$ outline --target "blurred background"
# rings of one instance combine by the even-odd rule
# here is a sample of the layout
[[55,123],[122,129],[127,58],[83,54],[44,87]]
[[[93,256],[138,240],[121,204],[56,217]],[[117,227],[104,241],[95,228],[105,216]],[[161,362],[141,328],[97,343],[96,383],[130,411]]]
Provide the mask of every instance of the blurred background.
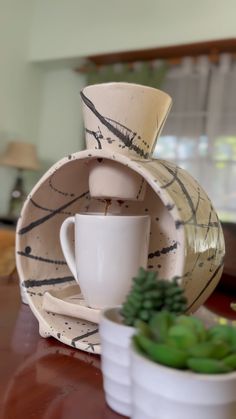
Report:
[[[65,155],[84,149],[84,135],[79,92],[84,85],[108,81],[125,81],[144,84],[165,90],[172,96],[174,104],[154,153],[156,157],[171,159],[189,171],[205,188],[219,213],[221,220],[228,222],[236,222],[236,60],[236,29],[235,25],[236,5],[235,0],[216,1],[212,0],[164,0],[131,0],[127,1],[101,0],[97,2],[93,0],[0,0],[0,155],[0,214],[3,218],[9,215],[9,198],[16,187],[16,180],[23,179],[25,190],[21,193],[27,193],[50,166]],[[20,167],[14,159],[9,163],[9,147],[13,142],[33,146],[33,159],[35,163],[31,168],[26,161]]]

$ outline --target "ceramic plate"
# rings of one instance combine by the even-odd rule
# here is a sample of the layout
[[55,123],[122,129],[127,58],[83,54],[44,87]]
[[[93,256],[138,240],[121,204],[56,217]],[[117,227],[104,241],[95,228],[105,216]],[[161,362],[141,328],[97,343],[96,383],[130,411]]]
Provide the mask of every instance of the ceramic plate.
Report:
[[51,313],[59,314],[76,318],[76,319],[87,320],[94,323],[98,324],[100,316],[100,310],[91,308],[87,306],[81,292],[80,288],[77,284],[66,287],[61,290],[54,290],[45,292],[43,298],[43,309]]

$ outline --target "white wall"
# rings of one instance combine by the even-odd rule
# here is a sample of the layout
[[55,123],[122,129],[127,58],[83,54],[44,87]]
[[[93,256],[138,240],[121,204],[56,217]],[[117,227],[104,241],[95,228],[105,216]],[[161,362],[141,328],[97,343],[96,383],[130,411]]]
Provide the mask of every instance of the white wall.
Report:
[[30,58],[34,61],[70,57],[80,57],[89,54],[142,48],[187,43],[198,41],[235,37],[236,33],[235,25],[236,7],[236,0],[118,0],[34,0],[35,5],[30,52]]
[[40,120],[39,139],[40,137],[39,150],[42,159],[48,162],[48,164],[52,163],[71,153],[78,151],[84,148],[84,142],[82,128],[82,118],[80,100],[80,90],[84,84],[82,77],[70,69],[64,68],[47,70],[44,75],[42,107]]
[[[83,139],[79,90],[84,84],[84,78],[72,72],[77,59],[90,54],[187,43],[205,40],[235,37],[236,33],[235,25],[236,5],[234,0],[145,0],[0,0],[0,153],[8,139],[17,138],[35,142],[38,146],[40,157],[49,164],[72,152],[83,148]],[[13,179],[13,170],[0,168],[0,213],[6,212],[6,201]]]
[[[41,75],[41,70],[34,65],[27,63],[29,44],[30,29],[32,17],[32,0],[0,0],[0,108],[0,153],[4,151],[6,145],[8,140],[22,140],[34,143],[37,143],[38,121],[40,105]],[[5,168],[0,166],[0,213],[5,213],[7,209],[8,198],[10,190],[14,181],[15,172],[14,169]]]
[[50,165],[65,155],[84,147],[80,100],[79,91],[85,82],[84,77],[72,72],[77,60],[84,56],[117,50],[117,51],[186,43],[205,40],[234,37],[236,33],[235,26],[235,19],[236,5],[235,0],[227,0],[223,2],[215,0],[142,0],[34,0],[34,8],[30,41],[29,58],[32,62],[39,63],[44,69],[42,109],[41,109],[38,145],[41,157]]

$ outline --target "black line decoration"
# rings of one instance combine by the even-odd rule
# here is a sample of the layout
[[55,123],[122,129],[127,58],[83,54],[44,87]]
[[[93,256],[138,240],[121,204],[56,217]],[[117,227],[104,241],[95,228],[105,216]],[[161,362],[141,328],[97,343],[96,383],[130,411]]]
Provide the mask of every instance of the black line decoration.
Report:
[[26,288],[31,288],[45,286],[51,285],[62,284],[73,281],[75,281],[74,277],[70,276],[65,276],[67,277],[50,278],[46,279],[29,279],[22,282],[22,286]]
[[136,199],[138,199],[139,198],[143,188],[145,180],[143,177],[140,184],[140,187],[137,194]]
[[173,211],[172,210],[175,206],[174,202],[173,204],[169,203],[165,205],[167,210],[169,211]]
[[21,256],[27,257],[38,261],[48,263],[60,265],[66,265],[66,262],[62,260],[57,260],[41,257],[42,256],[33,255],[30,253],[25,252],[21,251],[17,251],[17,255],[18,254]]
[[165,184],[161,186],[161,189],[165,189],[172,185],[176,180],[178,176],[178,172],[179,168],[180,167],[176,166],[174,171],[174,175],[173,175],[172,179]]
[[89,343],[87,347],[84,349],[87,351],[91,349],[94,353],[95,349],[93,348],[96,346],[100,346],[100,342],[98,343]]
[[53,180],[53,178],[56,173],[56,170],[49,179],[49,185],[50,187],[53,191],[58,193],[64,196],[69,196],[73,197],[76,195],[73,193],[65,192],[60,190],[54,186],[52,182]]
[[220,264],[216,269],[212,275],[198,295],[188,307],[187,306],[187,311],[191,309],[192,307],[198,300],[206,290],[211,284],[214,279],[217,275],[220,270],[223,266],[223,259]]
[[72,346],[76,347],[75,343],[78,341],[90,336],[95,334],[98,333],[99,329],[97,328],[92,331],[86,333],[82,335],[76,337],[72,339],[71,344]]
[[83,92],[81,90],[80,94],[82,99],[85,104],[94,114],[104,126],[123,142],[123,144],[131,150],[135,151],[136,153],[142,157],[147,158],[148,158],[149,154],[144,152],[145,151],[135,144],[133,144],[133,140],[134,140],[137,134],[137,133],[134,132],[129,128],[116,121],[106,117],[100,114],[91,100],[85,96]]
[[[194,225],[197,224],[196,215],[196,211],[194,206],[193,201],[187,189],[184,184],[176,174],[177,173],[165,164],[166,163],[160,162],[167,171],[174,177],[175,177],[176,182],[178,183],[187,201],[192,213],[191,218],[193,219],[194,223]],[[180,222],[181,224],[181,221]]]
[[[184,221],[182,220],[177,220],[175,221],[175,225],[177,229],[181,226],[184,225],[193,225],[194,227],[205,228],[209,231],[209,228],[212,227],[219,228],[219,221],[211,222],[205,223],[207,224],[197,222],[197,215],[196,217],[197,212],[200,202],[201,199],[203,199],[200,194],[200,189],[198,189],[198,196],[197,203],[195,207],[191,197],[188,191],[183,182],[179,179],[178,175],[178,171],[174,170],[171,169],[167,164],[162,161],[160,161],[160,162],[165,169],[172,175],[171,184],[176,181],[179,185],[189,205],[191,212],[190,218]],[[166,189],[169,185],[170,184],[166,184],[162,186]]]
[[88,190],[65,204],[61,206],[56,209],[51,213],[32,222],[26,226],[21,228],[18,232],[18,234],[22,235],[28,232],[34,228],[42,224],[61,212],[63,210],[68,207],[74,203],[78,200],[86,196],[89,193]]
[[174,242],[171,246],[167,247],[164,247],[160,250],[156,250],[155,252],[149,253],[148,258],[149,259],[151,259],[155,257],[159,257],[164,254],[167,254],[176,249],[177,249],[179,243],[178,242]]
[[196,231],[197,225],[197,213],[200,202],[200,197],[201,199],[200,193],[200,189],[198,189],[198,196],[196,205],[191,215],[187,220],[183,221],[182,225],[183,224],[186,225],[192,223],[193,226],[194,224],[195,232],[195,237],[197,234],[197,229]]
[[[31,198],[30,197],[30,201],[35,207],[47,212],[52,212],[55,210],[53,209],[49,209],[51,208],[44,207],[39,204]],[[68,211],[62,211],[59,213],[67,215],[72,215],[72,213]]]
[[175,223],[177,229],[182,225],[194,225],[195,227],[204,228],[208,228],[206,229],[210,228],[208,227],[219,228],[219,223],[218,221],[214,222],[210,222],[209,224],[205,223],[196,223],[189,221],[191,222],[178,220]]
[[44,294],[40,292],[37,293],[30,290],[28,290],[25,292],[31,296],[38,296],[42,297]]
[[204,243],[206,243],[207,237],[209,232],[211,220],[212,212],[212,210],[210,210],[208,221],[208,226],[204,239]]
[[98,127],[98,131],[88,130],[90,129],[85,128],[86,133],[87,133],[93,136],[97,142],[98,144],[98,149],[102,149],[101,140],[104,139],[104,138],[101,132],[100,127]]

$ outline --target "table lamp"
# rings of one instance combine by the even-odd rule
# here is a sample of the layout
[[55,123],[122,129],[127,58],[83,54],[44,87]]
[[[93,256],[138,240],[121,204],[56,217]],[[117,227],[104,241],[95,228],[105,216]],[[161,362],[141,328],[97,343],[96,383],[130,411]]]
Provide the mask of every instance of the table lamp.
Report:
[[40,170],[40,165],[38,159],[35,145],[27,143],[21,142],[15,142],[11,141],[13,142],[9,142],[5,152],[0,158],[0,164],[7,166],[12,167],[17,169],[17,175],[15,183],[13,188],[11,192],[9,204],[8,215],[9,217],[16,218],[19,216],[21,208],[26,197],[26,194],[24,186],[23,175],[22,177],[23,170]]

